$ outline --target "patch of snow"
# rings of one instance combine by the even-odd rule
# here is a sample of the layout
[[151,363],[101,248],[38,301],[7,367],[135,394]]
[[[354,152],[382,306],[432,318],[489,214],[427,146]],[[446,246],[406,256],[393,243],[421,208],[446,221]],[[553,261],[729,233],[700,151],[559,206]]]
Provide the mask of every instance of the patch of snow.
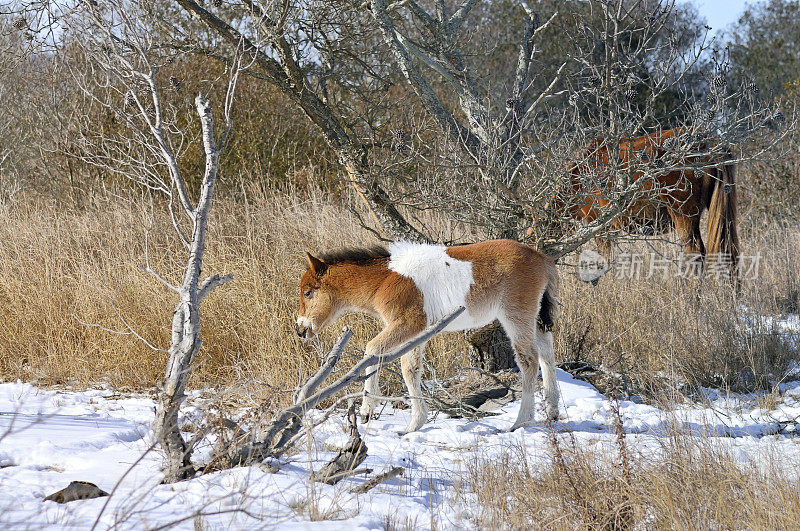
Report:
[[[310,525],[334,529],[376,529],[391,521],[422,527],[471,528],[469,507],[462,506],[456,493],[460,475],[475,458],[490,459],[522,444],[532,460],[547,458],[548,445],[543,413],[537,412],[537,423],[529,428],[503,432],[516,418],[519,402],[508,404],[498,415],[474,421],[438,415],[416,432],[402,436],[397,433],[408,424],[410,411],[386,407],[381,418],[359,427],[369,452],[363,465],[379,473],[398,465],[406,468],[405,473],[364,494],[352,494],[349,489],[367,479],[362,475],[349,478],[334,486],[308,483],[309,474],[323,465],[346,439],[344,415],[334,416],[316,430],[311,441],[299,453],[283,460],[279,471],[273,475],[254,466],[213,473],[174,485],[160,485],[160,456],[154,449],[149,427],[156,403],[146,395],[121,396],[109,390],[67,391],[43,390],[21,382],[0,384],[0,526],[7,528],[74,527],[84,528],[117,526],[126,529],[152,528],[174,523],[177,529],[194,529],[197,521],[205,527],[306,529]],[[669,411],[630,401],[620,401],[620,411],[630,446],[641,452],[658,452],[663,439],[675,425],[689,433],[717,438],[740,460],[757,462],[761,455],[784,455],[788,461],[798,462],[800,447],[794,437],[776,432],[778,424],[800,418],[800,382],[782,385],[783,398],[773,409],[747,395],[710,395],[703,405],[684,404]],[[555,429],[572,432],[577,444],[613,446],[612,405],[592,386],[558,370],[561,416]],[[93,482],[112,496],[60,505],[41,499],[75,480]],[[188,405],[183,418],[194,418],[199,411]]]

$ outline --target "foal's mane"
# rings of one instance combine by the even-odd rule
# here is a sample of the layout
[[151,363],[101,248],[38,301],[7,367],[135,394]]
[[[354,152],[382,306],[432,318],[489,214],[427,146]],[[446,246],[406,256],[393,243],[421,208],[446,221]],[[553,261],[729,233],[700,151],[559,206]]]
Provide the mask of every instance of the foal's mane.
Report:
[[384,247],[376,245],[368,248],[345,248],[320,254],[318,258],[326,264],[333,265],[346,262],[359,265],[374,260],[388,258],[391,253]]

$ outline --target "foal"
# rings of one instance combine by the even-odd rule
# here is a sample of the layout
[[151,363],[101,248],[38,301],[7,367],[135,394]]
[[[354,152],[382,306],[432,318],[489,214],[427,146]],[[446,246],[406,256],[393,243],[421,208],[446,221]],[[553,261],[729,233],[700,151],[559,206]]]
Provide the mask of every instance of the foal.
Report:
[[[518,416],[510,430],[526,425],[533,419],[534,392],[538,387],[537,368],[541,365],[545,391],[546,413],[552,420],[558,417],[558,396],[556,384],[552,329],[555,317],[558,291],[558,274],[553,261],[538,251],[512,240],[494,240],[467,245],[450,247],[402,242],[392,243],[388,249],[380,248],[341,251],[315,257],[308,253],[309,267],[300,282],[301,297],[296,329],[300,338],[311,338],[344,313],[352,311],[367,313],[382,318],[385,328],[366,345],[366,355],[387,353],[418,334],[428,326],[463,305],[467,309],[444,330],[451,331],[479,328],[498,319],[511,340],[522,376],[522,399]],[[411,399],[411,419],[407,431],[415,431],[426,422],[428,413],[421,389],[421,373],[424,344],[401,357],[402,372]],[[378,368],[373,366],[371,375],[365,383],[365,394],[359,413],[370,419],[377,403],[378,387]]]

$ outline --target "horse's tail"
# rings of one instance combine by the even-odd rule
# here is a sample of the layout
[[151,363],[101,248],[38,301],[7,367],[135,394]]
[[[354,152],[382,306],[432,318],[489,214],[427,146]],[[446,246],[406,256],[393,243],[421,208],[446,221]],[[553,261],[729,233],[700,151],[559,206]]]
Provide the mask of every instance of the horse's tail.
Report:
[[737,192],[735,180],[736,167],[734,163],[726,162],[713,169],[709,179],[714,180],[708,187],[706,202],[709,211],[708,222],[707,252],[718,256],[722,255],[730,258],[732,271],[737,267],[739,256],[740,246],[737,228]]
[[557,319],[559,299],[558,300],[559,282],[559,276],[554,262],[548,261],[546,267],[547,282],[542,297],[538,318],[538,324],[539,328],[545,331],[551,331],[555,324]]

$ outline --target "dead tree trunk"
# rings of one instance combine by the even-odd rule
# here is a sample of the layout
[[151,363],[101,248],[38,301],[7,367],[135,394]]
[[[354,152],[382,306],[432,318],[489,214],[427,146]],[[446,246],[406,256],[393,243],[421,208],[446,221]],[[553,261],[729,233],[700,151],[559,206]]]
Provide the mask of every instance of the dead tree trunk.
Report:
[[76,34],[86,34],[86,41],[75,42],[90,65],[83,74],[78,68],[74,73],[81,89],[88,100],[106,111],[124,127],[124,138],[111,138],[103,128],[78,128],[86,153],[82,158],[96,167],[121,174],[150,194],[161,196],[169,213],[172,226],[187,255],[180,282],[171,282],[150,267],[147,235],[153,226],[146,226],[145,247],[146,266],[140,267],[176,294],[177,302],[173,315],[168,360],[152,426],[154,439],[164,452],[164,482],[173,482],[193,476],[195,471],[191,463],[192,444],[183,439],[178,420],[188,379],[201,346],[201,303],[215,288],[232,280],[232,275],[202,277],[208,222],[218,171],[220,151],[225,144],[233,123],[231,111],[239,73],[246,67],[239,55],[227,66],[228,84],[223,106],[223,125],[216,140],[210,101],[200,93],[193,102],[200,121],[205,165],[199,189],[192,195],[181,171],[175,146],[184,146],[189,133],[180,127],[173,112],[164,109],[158,74],[163,54],[163,43],[148,32],[150,17],[128,3],[109,1],[100,6],[97,2],[78,2],[82,9],[75,16],[63,19],[68,28]]
[[178,419],[179,409],[185,398],[184,392],[194,361],[202,343],[200,336],[200,303],[216,287],[233,279],[231,275],[222,276],[213,275],[200,282],[205,247],[208,218],[217,174],[219,149],[214,143],[213,130],[213,120],[210,102],[199,94],[194,102],[201,121],[202,133],[206,161],[205,170],[197,206],[187,213],[193,222],[193,229],[189,245],[189,255],[181,286],[178,288],[179,300],[173,316],[171,341],[167,368],[158,403],[153,429],[156,438],[165,453],[164,482],[170,483],[191,477],[196,473],[190,461],[192,449],[181,435]]
[[501,326],[496,321],[479,329],[465,333],[470,346],[468,353],[468,360],[471,365],[492,372],[515,368],[516,363],[511,342]]

